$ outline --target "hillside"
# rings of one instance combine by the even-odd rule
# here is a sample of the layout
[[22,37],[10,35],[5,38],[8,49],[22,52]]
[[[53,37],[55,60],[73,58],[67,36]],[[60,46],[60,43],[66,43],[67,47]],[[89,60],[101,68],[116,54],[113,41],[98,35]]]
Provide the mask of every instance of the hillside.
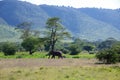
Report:
[[15,42],[20,41],[19,36],[20,38],[20,33],[17,32],[17,30],[16,32],[14,28],[9,26],[0,24],[0,42],[7,41]]
[[119,21],[120,17],[120,9],[113,10],[109,9],[104,9],[90,8],[80,8],[79,11],[82,12],[83,12],[92,17],[96,19],[107,23],[114,26],[119,29],[120,29],[120,19]]
[[0,7],[1,5],[0,10],[0,17],[1,17],[10,25],[12,25],[17,26],[15,25],[22,23],[20,22],[24,22],[26,21],[31,22],[33,23],[35,28],[44,27],[45,25],[45,21],[47,20],[48,16],[41,8],[36,5],[30,4],[32,3],[23,2],[15,0],[2,0],[4,1],[0,1]]
[[111,37],[115,38],[119,40],[120,40],[120,35],[119,37],[120,31],[120,13],[120,9],[115,10],[107,9],[88,8],[82,8],[78,9],[70,7],[66,7],[62,6],[61,7],[57,6],[41,5],[40,6],[36,5],[26,2],[24,2],[16,0],[2,0],[4,1],[0,1],[0,23],[2,23],[15,26],[20,23],[25,21],[30,22],[31,22],[35,25],[32,26],[33,29],[41,30],[44,29],[46,21],[49,17],[53,17],[55,16],[60,18],[62,22],[63,26],[65,26],[75,37],[79,37],[83,39],[86,39],[91,41],[101,39],[103,40],[108,38]]
[[120,33],[120,32],[117,28],[112,25],[97,19],[86,14],[81,11],[78,10],[74,8],[68,7],[61,7],[53,6],[44,5],[40,6],[42,9],[46,11],[49,15],[49,16],[53,17],[56,16],[60,17],[63,22],[63,26],[64,24],[74,35],[75,36],[79,37],[83,39],[92,40],[103,39],[103,40],[108,38],[111,37],[118,39],[120,39],[119,35]]
[[3,19],[0,17],[0,24],[6,24],[7,26],[7,22]]

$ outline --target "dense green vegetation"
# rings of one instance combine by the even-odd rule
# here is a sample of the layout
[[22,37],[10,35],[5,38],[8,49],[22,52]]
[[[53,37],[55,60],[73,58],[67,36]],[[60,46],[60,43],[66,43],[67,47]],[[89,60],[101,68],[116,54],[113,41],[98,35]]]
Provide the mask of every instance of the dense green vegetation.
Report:
[[10,58],[14,59],[19,58],[47,58],[46,54],[48,53],[46,52],[37,52],[32,55],[29,55],[29,52],[18,52],[14,55],[11,55],[5,56],[4,53],[1,52],[0,55],[1,60],[3,58]]
[[[47,52],[35,52],[34,54],[30,55],[29,56],[29,52],[16,52],[16,54],[15,55],[11,55],[5,56],[3,52],[0,52],[0,59],[7,59],[9,58],[13,59],[26,58],[47,58],[49,57],[45,55],[49,53]],[[86,52],[85,54],[85,52],[83,53],[83,52],[77,55],[63,54],[63,56],[65,56],[67,58],[83,58],[84,60],[84,58],[88,59],[92,59],[95,58],[95,54],[90,54]],[[56,58],[57,58],[57,57],[56,56]]]
[[[61,51],[65,54],[62,55],[66,58],[95,58],[95,54],[98,60],[102,61],[102,63],[116,63],[120,61],[120,50],[119,52],[120,48],[120,42],[114,39],[115,38],[110,38],[104,41],[100,42],[90,42],[82,40],[76,38],[73,42],[64,42],[60,41],[55,44],[54,46],[54,50]],[[51,45],[48,41],[50,40],[47,38],[32,37],[32,34],[31,37],[30,37],[23,39],[22,43],[12,43],[17,47],[12,47],[13,49],[14,51],[14,49],[18,51],[19,51],[16,55],[10,56],[1,54],[1,58],[44,58],[48,57],[45,55],[47,55],[48,51],[50,51],[50,45]],[[9,43],[7,42],[3,42],[5,43],[0,43],[0,51],[3,51],[5,53],[4,51],[6,50],[8,53],[9,55],[9,49],[5,48],[4,47],[6,43]],[[44,51],[47,52],[46,54],[39,53],[40,51]],[[24,51],[28,51],[31,55],[27,55],[29,54]],[[37,54],[33,52],[38,52],[38,54]],[[26,53],[21,53],[24,52]],[[7,47],[9,47],[8,45]]]
[[22,45],[25,50],[28,51],[29,51],[30,56],[31,55],[35,52],[38,47],[39,41],[37,38],[31,37],[27,37],[29,38],[24,39],[21,45]]
[[104,63],[111,64],[109,63],[113,63],[120,62],[120,45],[117,43],[113,45],[109,48],[99,51],[96,55],[97,58]]
[[5,56],[10,55],[15,55],[16,51],[17,51],[16,47],[17,46],[13,43],[6,42],[8,43],[4,43],[2,47],[2,52],[3,52]]

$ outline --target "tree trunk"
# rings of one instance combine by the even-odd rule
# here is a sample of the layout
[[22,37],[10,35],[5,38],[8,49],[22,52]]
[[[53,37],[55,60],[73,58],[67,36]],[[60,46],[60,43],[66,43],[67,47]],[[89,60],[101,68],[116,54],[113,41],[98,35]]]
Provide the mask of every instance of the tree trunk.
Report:
[[55,45],[55,43],[52,43],[51,47],[51,51],[54,51]]

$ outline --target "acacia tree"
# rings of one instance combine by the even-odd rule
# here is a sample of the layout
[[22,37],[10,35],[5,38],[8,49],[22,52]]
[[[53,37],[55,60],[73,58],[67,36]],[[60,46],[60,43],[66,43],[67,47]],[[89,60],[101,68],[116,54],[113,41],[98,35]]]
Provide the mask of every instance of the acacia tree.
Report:
[[57,17],[52,17],[54,18],[49,18],[46,23],[47,27],[46,25],[46,33],[48,34],[46,34],[49,41],[50,47],[50,51],[54,51],[56,43],[56,42],[62,40],[60,39],[64,39],[70,37],[70,35],[68,31],[66,31],[66,30],[62,25],[60,22],[60,19]]
[[30,22],[25,22],[18,24],[16,29],[20,29],[18,30],[22,32],[22,34],[20,38],[23,39],[22,43],[21,44],[23,48],[27,51],[29,51],[30,56],[31,55],[36,51],[39,46],[40,48],[42,44],[43,45],[41,40],[44,40],[42,38],[38,38],[39,36],[39,31],[33,30],[31,29],[32,23]]
[[39,42],[38,38],[34,37],[28,37],[26,38],[25,38],[21,44],[24,49],[29,52],[30,56],[31,55],[37,50]]

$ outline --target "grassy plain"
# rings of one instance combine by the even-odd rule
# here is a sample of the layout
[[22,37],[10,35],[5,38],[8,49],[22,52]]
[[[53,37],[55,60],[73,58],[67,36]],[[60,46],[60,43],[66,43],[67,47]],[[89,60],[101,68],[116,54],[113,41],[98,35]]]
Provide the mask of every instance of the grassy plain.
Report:
[[120,75],[120,66],[119,62],[118,64],[107,65],[103,64],[95,64],[98,62],[95,58],[95,54],[86,54],[70,55],[66,54],[64,55],[68,58],[62,59],[47,59],[46,52],[37,52],[32,55],[30,55],[26,52],[17,52],[16,55],[8,56],[4,56],[4,54],[2,53],[0,53],[0,80],[119,80],[120,78],[119,73]]
[[53,66],[51,67],[40,67],[34,68],[36,67],[32,68],[8,68],[0,69],[0,80],[119,80],[120,78],[119,73],[120,75],[120,67],[94,67],[96,66],[90,67],[74,66]]

